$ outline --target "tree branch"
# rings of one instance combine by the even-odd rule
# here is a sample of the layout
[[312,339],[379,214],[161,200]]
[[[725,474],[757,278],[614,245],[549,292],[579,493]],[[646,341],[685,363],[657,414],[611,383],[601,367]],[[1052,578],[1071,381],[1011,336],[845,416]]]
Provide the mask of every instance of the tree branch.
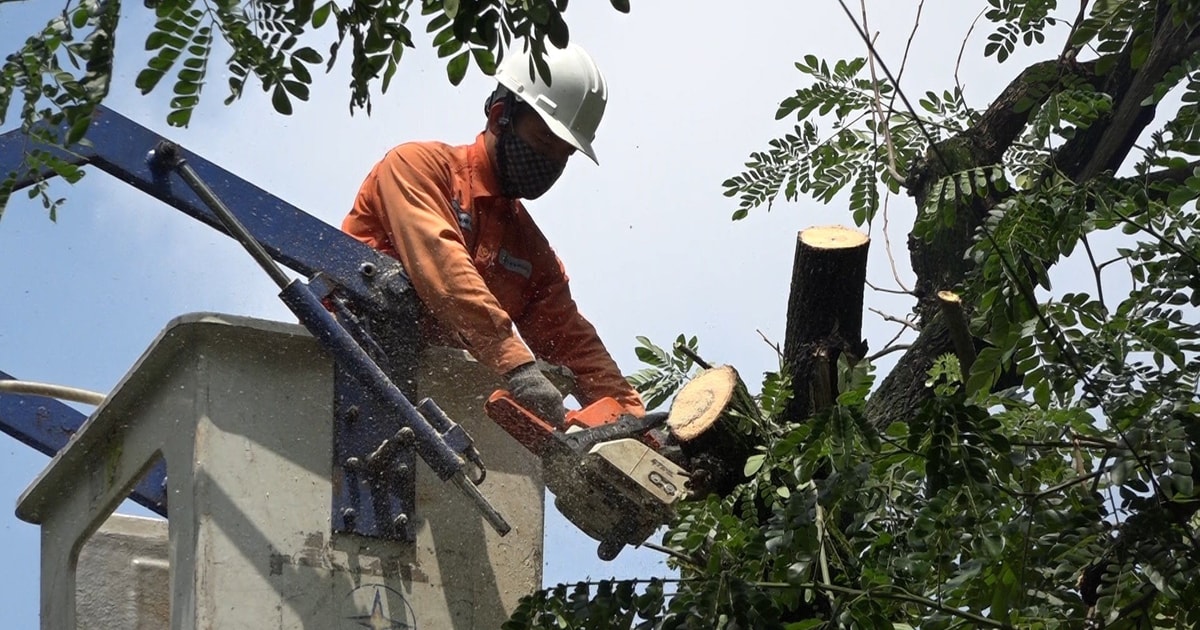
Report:
[[905,351],[911,348],[912,344],[898,344],[896,345],[890,345],[875,353],[867,357],[868,361],[873,362],[886,355],[899,351]]
[[1143,129],[1153,121],[1156,111],[1156,103],[1144,104],[1168,70],[1185,60],[1200,42],[1190,25],[1159,17],[1147,57],[1136,70],[1132,68],[1134,48],[1140,40],[1137,33],[1132,34],[1124,49],[1111,60],[1112,68],[1100,90],[1114,98],[1114,107],[1108,119],[1097,121],[1066,142],[1054,158],[1056,167],[1077,182],[1086,181],[1105,171],[1116,171],[1124,161]]
[[1194,175],[1194,171],[1200,167],[1200,160],[1195,160],[1182,166],[1159,170],[1150,172],[1144,175],[1118,179],[1117,182],[1128,183],[1137,183],[1144,184],[1151,192],[1154,197],[1154,188],[1160,184],[1181,184]]
[[1057,60],[1048,60],[1027,66],[1001,92],[983,113],[976,124],[953,137],[937,144],[954,156],[964,153],[962,163],[942,164],[937,152],[932,148],[910,172],[904,186],[921,207],[925,204],[930,187],[942,177],[966,169],[998,163],[1007,149],[1012,146],[1040,105],[1056,92],[1069,78],[1095,84],[1098,80],[1095,74],[1096,60],[1083,63],[1064,63]]
[[917,332],[920,332],[920,327],[912,321],[888,314],[880,310],[873,307],[868,307],[870,311],[880,316],[883,320],[900,324]]
[[1072,23],[1071,28],[1065,40],[1063,51],[1060,55],[1060,60],[1066,61],[1069,60],[1073,61],[1081,48],[1081,45],[1071,46],[1071,40],[1086,17],[1087,13],[1088,0],[1080,0],[1080,5],[1076,16]]
[[964,379],[969,373],[976,357],[974,341],[969,330],[969,324],[959,295],[951,291],[938,291],[938,297],[943,317],[947,324]]

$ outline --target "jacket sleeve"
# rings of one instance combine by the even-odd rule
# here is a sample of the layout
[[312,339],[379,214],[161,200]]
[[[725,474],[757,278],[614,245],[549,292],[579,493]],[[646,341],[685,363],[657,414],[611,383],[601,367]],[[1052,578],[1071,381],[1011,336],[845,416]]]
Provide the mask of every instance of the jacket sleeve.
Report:
[[612,397],[631,413],[640,416],[646,413],[641,398],[624,377],[600,339],[595,329],[580,312],[570,293],[568,279],[560,261],[551,252],[549,264],[540,265],[543,271],[538,275],[528,304],[517,325],[524,339],[536,355],[551,363],[565,366],[574,372],[576,379],[577,395],[584,406],[600,398]]
[[381,216],[383,227],[418,296],[443,328],[457,335],[476,359],[500,374],[533,360],[533,356],[513,330],[513,322],[487,287],[475,266],[458,227],[457,217],[450,205],[452,195],[450,166],[429,147],[419,144],[406,144],[391,150],[375,169],[372,180],[365,183],[356,205],[373,206]]

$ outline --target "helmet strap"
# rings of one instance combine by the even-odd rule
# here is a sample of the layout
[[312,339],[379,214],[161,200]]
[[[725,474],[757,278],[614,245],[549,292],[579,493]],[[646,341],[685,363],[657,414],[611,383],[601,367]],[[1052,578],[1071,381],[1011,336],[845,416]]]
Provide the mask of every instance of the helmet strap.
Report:
[[515,95],[511,91],[505,90],[505,94],[502,96],[500,101],[503,106],[502,112],[498,122],[504,131],[512,131],[514,122],[513,117],[516,107],[517,100]]

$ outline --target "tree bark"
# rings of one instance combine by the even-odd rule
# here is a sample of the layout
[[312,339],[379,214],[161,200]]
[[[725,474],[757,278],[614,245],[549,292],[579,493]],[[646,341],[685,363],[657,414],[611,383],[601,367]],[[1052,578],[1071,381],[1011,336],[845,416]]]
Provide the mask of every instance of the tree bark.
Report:
[[[814,410],[813,385],[820,382],[837,383],[837,360],[844,352],[852,363],[866,355],[866,344],[861,335],[863,300],[869,237],[855,230],[839,226],[807,228],[798,234],[786,323],[784,358],[791,380],[793,395],[784,417],[794,421],[808,417]],[[818,380],[813,373],[818,365],[825,372]]]
[[868,420],[873,426],[882,431],[895,422],[907,422],[932,395],[932,391],[925,384],[930,367],[938,356],[953,351],[953,343],[948,329],[940,313],[926,319],[917,338],[879,385],[867,401],[866,413]]

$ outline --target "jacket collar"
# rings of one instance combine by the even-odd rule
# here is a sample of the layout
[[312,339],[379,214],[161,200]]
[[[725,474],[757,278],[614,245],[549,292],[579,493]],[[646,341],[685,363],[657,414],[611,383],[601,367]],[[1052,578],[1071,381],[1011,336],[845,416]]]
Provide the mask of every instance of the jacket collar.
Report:
[[495,168],[487,152],[484,133],[479,133],[474,144],[459,147],[465,151],[468,187],[468,191],[472,199],[490,199],[498,201],[501,208],[506,208],[514,215],[519,215],[524,212],[523,204],[517,199],[505,197],[502,193]]
[[465,146],[469,186],[469,192],[472,198],[484,198],[488,197],[503,198],[495,170],[487,151],[484,133],[479,133],[474,144]]

